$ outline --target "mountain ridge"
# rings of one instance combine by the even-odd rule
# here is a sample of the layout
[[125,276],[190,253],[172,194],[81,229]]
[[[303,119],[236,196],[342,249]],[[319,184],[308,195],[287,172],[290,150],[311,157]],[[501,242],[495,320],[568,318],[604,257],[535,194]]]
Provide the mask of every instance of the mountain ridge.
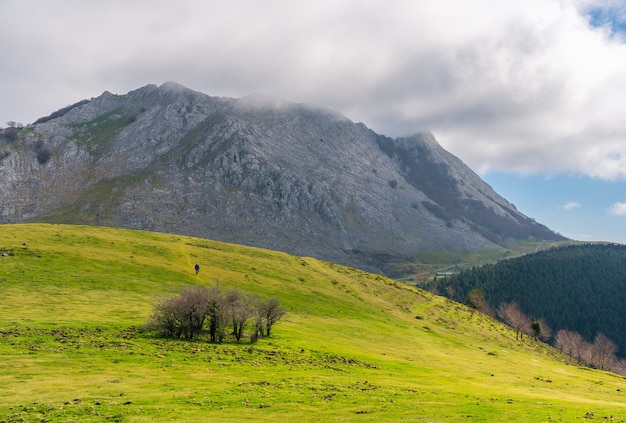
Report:
[[560,240],[564,238],[523,215],[427,133],[396,139],[386,137],[332,110],[259,95],[237,99],[209,96],[169,81],[160,86],[148,85],[123,95],[108,93],[68,106],[19,131],[18,140],[0,142],[4,157],[0,163],[1,222],[35,221],[105,225],[191,235],[285,251],[297,255],[306,255],[379,272],[380,268],[370,259],[378,254],[406,257],[423,250],[479,250],[506,246],[518,239]]

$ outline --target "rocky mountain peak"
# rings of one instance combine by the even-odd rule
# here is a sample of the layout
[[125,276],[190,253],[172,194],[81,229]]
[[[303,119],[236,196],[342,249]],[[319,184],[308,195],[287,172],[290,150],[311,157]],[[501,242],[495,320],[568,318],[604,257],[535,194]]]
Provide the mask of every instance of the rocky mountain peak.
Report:
[[148,85],[120,96],[109,93],[63,108],[20,132],[16,140],[0,135],[0,195],[0,217],[4,222],[45,221],[117,226],[183,234],[252,245],[311,256],[373,270],[380,270],[371,258],[382,256],[407,256],[428,249],[481,250],[522,238],[557,239],[563,238],[518,212],[457,158],[443,149],[430,133],[392,140],[331,110],[258,95],[235,99],[208,96],[169,81],[160,86]]

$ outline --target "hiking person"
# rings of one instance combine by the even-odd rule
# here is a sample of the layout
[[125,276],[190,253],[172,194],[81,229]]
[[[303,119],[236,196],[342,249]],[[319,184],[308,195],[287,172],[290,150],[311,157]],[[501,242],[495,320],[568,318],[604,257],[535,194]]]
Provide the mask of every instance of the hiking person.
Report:
[[200,268],[199,264],[196,263],[195,266],[194,265],[196,276],[199,272]]

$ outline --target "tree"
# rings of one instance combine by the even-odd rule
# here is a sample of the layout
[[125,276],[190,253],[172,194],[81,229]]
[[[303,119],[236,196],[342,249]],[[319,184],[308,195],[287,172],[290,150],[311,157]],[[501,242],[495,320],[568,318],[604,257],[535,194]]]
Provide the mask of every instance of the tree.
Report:
[[208,304],[208,291],[202,287],[187,287],[178,296],[168,297],[158,302],[154,309],[150,322],[148,326],[160,330],[165,336],[174,336],[192,339],[201,333],[207,313]]
[[581,336],[579,340],[579,345],[577,346],[578,354],[577,358],[580,365],[592,366],[593,358],[593,348],[592,344],[588,342],[585,338]]
[[579,361],[580,354],[584,341],[583,337],[578,333],[574,331],[564,330],[559,330],[556,335],[555,340],[555,347],[557,348],[567,355],[571,364],[572,357],[578,361]]
[[542,331],[542,327],[541,324],[542,323],[537,320],[533,320],[530,327],[532,336],[535,340],[538,338]]
[[622,359],[616,359],[612,365],[611,367],[611,371],[618,374],[623,375],[621,376],[626,376],[626,360]]
[[218,287],[212,287],[209,291],[209,303],[207,313],[209,320],[209,336],[211,342],[223,342],[225,335],[224,329],[226,321],[224,314],[225,304],[225,298]]
[[610,366],[615,359],[615,353],[617,350],[617,345],[602,333],[596,335],[592,348],[592,362],[593,366],[601,370],[608,370]]
[[226,306],[228,311],[228,318],[232,324],[233,334],[238,342],[240,341],[250,318],[254,315],[255,311],[249,296],[237,289],[230,289],[225,295]]
[[485,293],[482,289],[478,288],[473,288],[469,293],[465,300],[465,305],[492,317],[496,317],[494,311],[492,307],[486,299]]
[[485,298],[485,294],[483,290],[479,288],[473,288],[469,293],[465,301],[465,305],[475,309],[476,310],[481,311],[485,306],[487,302]]
[[626,361],[618,359],[615,354],[617,350],[616,344],[602,333],[597,334],[592,344],[585,340],[579,333],[565,330],[559,330],[555,338],[555,346],[568,355],[571,363],[572,358],[576,358],[579,364],[605,370],[611,371],[622,375],[626,375]]
[[178,298],[178,304],[177,317],[182,327],[182,333],[184,337],[191,339],[200,334],[203,328],[210,302],[210,292],[206,288],[198,286],[185,288]]
[[269,337],[271,334],[271,330],[274,324],[280,320],[286,313],[285,309],[280,305],[280,301],[277,297],[272,297],[260,303],[258,313],[261,317],[262,321],[264,322],[265,336]]
[[497,311],[497,315],[506,323],[515,329],[516,333],[516,340],[520,339],[520,335],[522,335],[529,330],[531,323],[530,319],[524,314],[519,306],[516,302],[511,302],[509,303],[501,303]]
[[544,340],[549,339],[552,335],[551,329],[547,323],[544,319],[536,319],[531,322],[530,329],[530,334],[536,341],[540,338]]
[[168,297],[161,300],[155,305],[152,316],[147,326],[150,329],[156,329],[166,336],[173,336],[180,337],[182,334],[182,329],[176,317],[176,311],[178,298],[174,297]]

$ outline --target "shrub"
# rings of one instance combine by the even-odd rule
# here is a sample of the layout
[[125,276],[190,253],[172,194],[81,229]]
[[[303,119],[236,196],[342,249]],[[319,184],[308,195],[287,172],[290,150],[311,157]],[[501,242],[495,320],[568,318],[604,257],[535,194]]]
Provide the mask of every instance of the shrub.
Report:
[[35,150],[38,163],[42,165],[47,163],[50,159],[52,156],[52,154],[49,149],[45,147],[44,142],[41,140],[37,140],[33,145],[34,150]]
[[211,305],[211,297],[208,289],[201,287],[187,287],[178,296],[165,298],[155,305],[148,327],[160,330],[163,335],[181,338],[193,339],[201,333]]
[[38,163],[42,165],[48,163],[52,156],[52,153],[46,148],[42,148],[38,150],[37,151],[36,155]]
[[278,298],[263,299],[243,292],[237,289],[230,289],[224,293],[217,287],[208,288],[197,286],[184,288],[179,295],[165,298],[161,300],[154,306],[153,313],[147,325],[147,329],[160,331],[161,335],[189,339],[196,338],[206,331],[210,342],[223,342],[226,335],[226,327],[230,326],[232,330],[231,335],[239,342],[243,337],[246,329],[252,328],[251,341],[255,342],[259,337],[271,335],[272,327],[286,314]]
[[14,127],[10,127],[5,129],[0,129],[0,139],[1,139],[9,143],[11,143],[17,140],[18,136],[18,129]]

